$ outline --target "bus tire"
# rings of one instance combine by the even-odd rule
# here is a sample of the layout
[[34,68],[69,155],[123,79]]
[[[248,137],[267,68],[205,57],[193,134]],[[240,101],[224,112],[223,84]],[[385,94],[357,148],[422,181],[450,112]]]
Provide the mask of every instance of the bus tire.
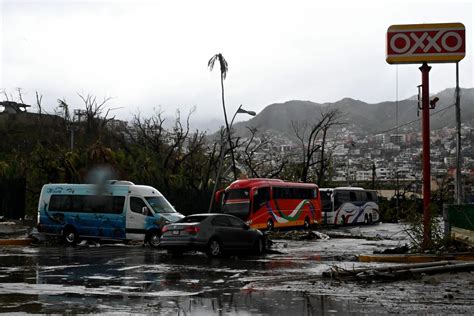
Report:
[[155,230],[151,230],[153,231],[148,232],[145,238],[145,240],[148,244],[150,247],[155,248],[159,247],[160,243],[160,235],[159,231]]
[[346,223],[346,217],[347,216],[343,215],[341,217],[341,226],[344,226]]
[[364,224],[369,224],[369,219],[368,214],[365,214],[364,219]]
[[304,229],[309,229],[311,228],[311,224],[309,219],[307,216],[304,220],[304,225],[303,223]]
[[372,214],[369,214],[369,224],[372,224],[373,223],[373,219]]
[[274,228],[274,224],[272,219],[268,219],[267,224],[267,229],[268,231],[272,231]]
[[221,255],[222,253],[222,243],[216,238],[212,238],[209,242],[207,246],[207,250],[206,252],[207,256],[212,257],[217,257]]
[[79,239],[79,236],[75,228],[71,226],[66,226],[63,230],[63,235],[62,233],[64,243],[69,246],[74,246],[78,243]]

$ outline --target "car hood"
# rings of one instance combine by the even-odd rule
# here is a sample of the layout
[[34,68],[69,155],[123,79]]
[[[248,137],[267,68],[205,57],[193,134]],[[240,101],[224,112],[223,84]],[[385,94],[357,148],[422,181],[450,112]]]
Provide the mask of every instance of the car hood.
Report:
[[164,213],[159,215],[167,221],[171,223],[175,222],[184,217],[185,216],[179,213]]

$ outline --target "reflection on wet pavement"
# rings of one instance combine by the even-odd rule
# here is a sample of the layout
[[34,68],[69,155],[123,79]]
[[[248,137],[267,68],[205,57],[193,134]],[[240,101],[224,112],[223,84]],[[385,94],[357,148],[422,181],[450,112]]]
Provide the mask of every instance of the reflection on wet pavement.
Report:
[[162,251],[136,246],[111,245],[99,247],[66,247],[12,248],[0,254],[0,312],[57,313],[79,313],[132,312],[174,314],[180,313],[189,314],[248,314],[287,315],[291,313],[306,315],[357,310],[357,303],[330,296],[307,295],[303,292],[271,291],[257,291],[245,288],[245,283],[259,281],[266,281],[292,275],[300,277],[306,273],[315,273],[315,263],[322,258],[308,256],[296,259],[286,254],[257,257],[229,257],[210,259],[200,254],[190,254],[180,257],[173,257]]

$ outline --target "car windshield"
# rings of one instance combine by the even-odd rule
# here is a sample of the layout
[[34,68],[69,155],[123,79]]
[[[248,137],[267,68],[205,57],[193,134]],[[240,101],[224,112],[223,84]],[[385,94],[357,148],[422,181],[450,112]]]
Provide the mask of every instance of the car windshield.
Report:
[[155,213],[174,213],[176,212],[166,199],[162,196],[156,197],[158,196],[154,196],[152,197],[145,197],[146,200],[150,205]]

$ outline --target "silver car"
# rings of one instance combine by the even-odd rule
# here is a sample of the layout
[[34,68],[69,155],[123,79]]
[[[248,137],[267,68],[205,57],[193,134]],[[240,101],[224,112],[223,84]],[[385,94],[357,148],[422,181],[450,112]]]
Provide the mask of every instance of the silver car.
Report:
[[222,214],[204,213],[206,214],[196,214],[187,216],[174,223],[163,226],[160,246],[173,254],[180,254],[184,252],[193,250],[205,252],[209,257],[215,257],[225,253],[228,254],[240,252],[262,254],[265,250],[265,237],[261,231],[251,228],[240,219],[232,215]]

